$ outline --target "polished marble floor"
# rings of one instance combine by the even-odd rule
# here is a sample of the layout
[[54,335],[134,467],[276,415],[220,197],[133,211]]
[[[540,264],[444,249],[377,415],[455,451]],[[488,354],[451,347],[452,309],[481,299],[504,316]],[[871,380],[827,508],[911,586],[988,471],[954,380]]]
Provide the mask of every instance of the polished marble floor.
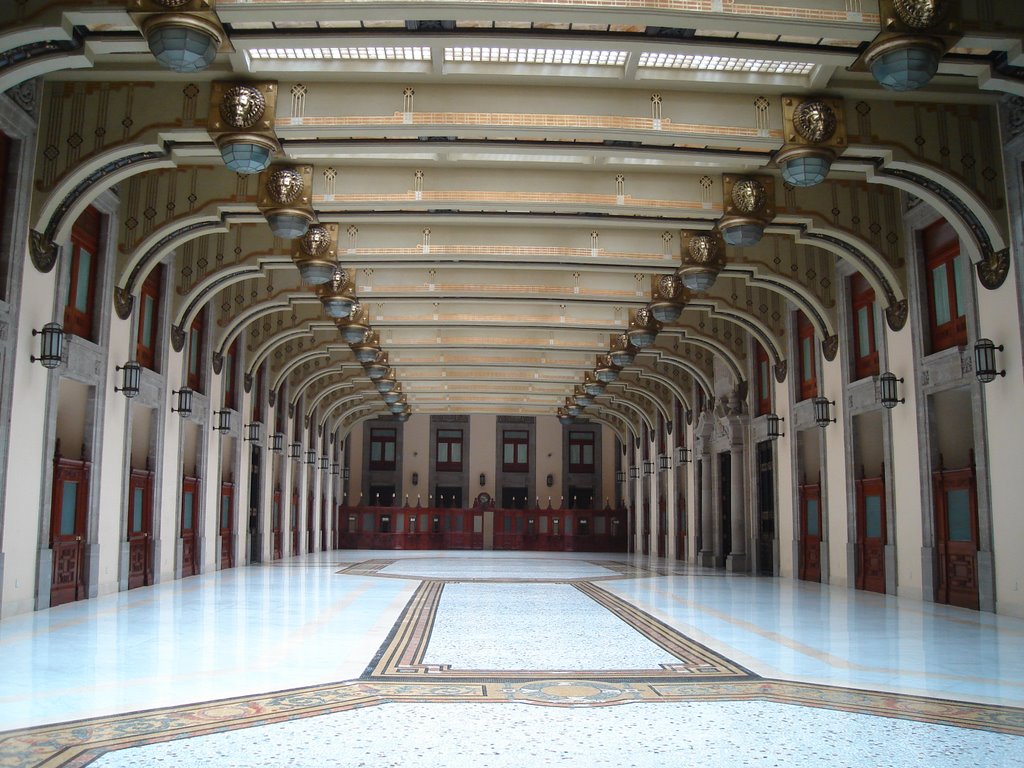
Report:
[[724,574],[663,560],[616,554],[339,551],[205,575],[0,620],[0,766],[59,765],[466,765],[663,765],[1024,765],[1024,620],[804,583]]

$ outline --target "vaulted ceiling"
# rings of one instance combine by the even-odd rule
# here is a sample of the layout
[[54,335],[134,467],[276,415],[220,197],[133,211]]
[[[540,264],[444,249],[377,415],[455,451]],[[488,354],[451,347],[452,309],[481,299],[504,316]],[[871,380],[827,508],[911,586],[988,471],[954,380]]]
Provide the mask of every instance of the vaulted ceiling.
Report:
[[[350,2],[219,0],[212,10],[226,37],[221,52],[205,71],[179,75],[156,64],[127,2],[48,3],[24,0],[0,35],[0,86],[13,88],[35,74],[45,76],[32,226],[39,255],[66,236],[76,215],[103,190],[116,189],[120,200],[116,302],[123,312],[157,264],[166,264],[175,341],[204,307],[213,323],[216,354],[240,338],[246,373],[267,363],[267,382],[326,418],[353,419],[383,408],[374,387],[315,293],[295,268],[298,242],[273,237],[260,205],[262,178],[225,169],[216,143],[213,81],[260,83],[277,97],[267,129],[279,143],[275,164],[311,165],[309,206],[334,236],[337,258],[414,413],[554,414],[652,297],[652,278],[676,272],[688,236],[709,232],[727,211],[725,175],[769,177],[772,215],[758,245],[726,248],[726,264],[710,290],[694,293],[677,321],[669,322],[591,411],[618,424],[631,424],[714,382],[715,362],[738,383],[748,375],[751,333],[785,376],[787,307],[801,308],[832,355],[837,331],[837,281],[854,269],[866,275],[895,329],[907,312],[902,191],[929,202],[949,218],[976,263],[1007,247],[995,103],[1004,92],[1023,96],[1020,3],[965,8],[955,40],[932,83],[917,92],[888,92],[855,65],[882,24],[874,0],[780,0],[776,3],[609,0],[605,2]],[[844,137],[825,183],[807,189],[784,184],[773,158],[794,139],[785,107],[816,93],[838,99]]]

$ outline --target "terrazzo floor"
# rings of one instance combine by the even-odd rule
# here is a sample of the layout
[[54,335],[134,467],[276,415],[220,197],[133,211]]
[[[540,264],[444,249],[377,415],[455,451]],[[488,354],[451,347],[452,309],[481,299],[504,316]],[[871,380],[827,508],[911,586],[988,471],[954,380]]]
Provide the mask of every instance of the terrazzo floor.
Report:
[[0,620],[0,766],[263,766],[493,766],[576,765],[611,766],[1024,766],[1024,620],[800,582],[730,575],[663,560],[618,554],[341,551],[204,575]]

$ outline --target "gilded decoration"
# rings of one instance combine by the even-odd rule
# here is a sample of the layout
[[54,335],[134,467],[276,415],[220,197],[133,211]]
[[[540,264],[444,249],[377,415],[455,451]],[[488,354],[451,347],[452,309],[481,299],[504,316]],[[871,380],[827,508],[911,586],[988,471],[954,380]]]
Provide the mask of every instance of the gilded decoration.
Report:
[[222,120],[230,127],[239,130],[248,130],[253,128],[263,116],[266,108],[266,99],[258,88],[247,85],[234,85],[224,92],[219,109]]
[[156,3],[170,10],[173,10],[181,8],[189,4],[192,0],[155,0]]
[[673,275],[662,275],[658,281],[658,292],[664,297],[670,299],[674,299],[678,297],[681,291],[681,283],[679,279]]
[[214,352],[211,357],[213,374],[220,375],[222,370],[224,359],[222,354],[218,352]]
[[122,287],[115,287],[113,294],[114,309],[119,319],[126,320],[130,318],[134,305],[134,298],[130,291]]
[[825,359],[830,362],[835,360],[839,347],[839,339],[838,335],[834,334],[823,340],[821,344],[822,348],[822,352]]
[[636,310],[635,317],[636,324],[639,326],[648,326],[651,322],[653,318],[652,317],[650,311],[647,307],[642,307]]
[[977,275],[982,286],[989,290],[998,289],[1004,282],[1009,272],[1010,262],[1008,249],[1004,248],[998,251],[990,252],[986,257],[976,264]]
[[279,205],[288,205],[294,202],[301,196],[304,186],[302,174],[294,168],[284,167],[273,171],[268,178],[266,185],[266,191],[273,202]]
[[714,261],[718,254],[718,244],[715,238],[709,235],[699,235],[691,238],[687,247],[687,251],[693,263],[702,264],[706,264]]
[[885,309],[886,320],[890,329],[895,332],[902,330],[906,323],[908,316],[908,303],[906,299],[902,299],[892,304]]
[[31,260],[36,269],[43,274],[51,271],[56,263],[58,250],[55,244],[43,234],[31,229],[29,235],[29,248]]
[[320,256],[328,252],[331,246],[331,237],[326,227],[320,224],[316,224],[309,227],[306,234],[299,241],[301,251],[306,255],[312,257]]
[[949,5],[946,0],[893,0],[893,7],[901,22],[907,26],[919,30],[926,30],[933,27],[942,20],[948,10]]
[[818,98],[813,98],[801,102],[793,112],[793,125],[798,134],[809,143],[817,144],[825,142],[834,136],[838,127],[838,120],[835,110],[823,100]]
[[776,381],[781,384],[785,382],[788,370],[788,364],[786,360],[781,360],[773,366]]
[[733,184],[731,199],[736,212],[744,214],[752,214],[761,210],[765,205],[767,198],[764,186],[756,180],[747,178],[740,180]]

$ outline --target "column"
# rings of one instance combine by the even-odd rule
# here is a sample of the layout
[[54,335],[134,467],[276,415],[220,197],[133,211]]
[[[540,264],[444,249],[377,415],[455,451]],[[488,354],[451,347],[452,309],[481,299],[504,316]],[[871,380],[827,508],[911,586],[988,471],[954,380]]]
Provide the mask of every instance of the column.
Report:
[[743,446],[735,444],[731,447],[730,506],[731,546],[732,550],[729,554],[727,560],[727,570],[734,572],[747,572],[745,519],[744,486],[743,480],[744,472],[744,457]]
[[706,567],[715,567],[714,546],[711,464],[712,454],[704,448],[707,438],[701,438],[701,445],[702,450],[701,459],[701,507],[700,514],[702,539],[699,560],[699,564]]

